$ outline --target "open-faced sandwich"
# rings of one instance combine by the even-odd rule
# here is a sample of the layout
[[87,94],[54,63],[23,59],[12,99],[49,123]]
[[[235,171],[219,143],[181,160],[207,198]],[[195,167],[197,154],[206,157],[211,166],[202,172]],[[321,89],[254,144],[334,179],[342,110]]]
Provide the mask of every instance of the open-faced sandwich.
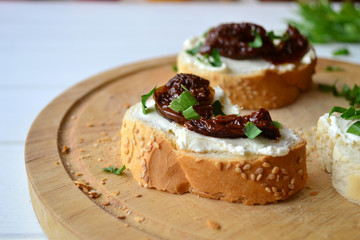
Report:
[[348,200],[360,205],[360,110],[355,110],[354,106],[347,109],[340,107],[334,107],[330,112],[325,114],[318,120],[316,136],[317,142],[317,148],[322,166],[324,170],[332,174],[332,183],[337,192]]
[[234,104],[238,104],[246,109],[257,109],[261,106],[265,108],[278,108],[292,103],[298,98],[300,94],[311,86],[312,76],[315,70],[316,54],[306,38],[294,27],[289,25],[285,33],[280,36],[275,35],[273,31],[268,32],[261,26],[250,23],[233,23],[229,24],[222,24],[211,29],[202,36],[189,38],[185,41],[183,49],[179,54],[177,60],[178,73],[191,73],[209,80],[213,86],[220,86],[229,97]]
[[[179,194],[190,192],[205,197],[233,202],[241,202],[248,205],[269,203],[288,198],[304,186],[307,178],[306,161],[306,142],[297,135],[290,129],[281,126],[272,120],[268,111],[262,108],[248,115],[239,116],[240,109],[231,103],[220,87],[214,89],[209,85],[209,81],[191,74],[178,74],[165,85],[155,88],[148,94],[142,96],[142,102],[136,104],[128,109],[123,119],[121,134],[120,152],[122,161],[131,172],[134,178],[144,187],[157,189]],[[153,100],[146,100],[153,94]]]

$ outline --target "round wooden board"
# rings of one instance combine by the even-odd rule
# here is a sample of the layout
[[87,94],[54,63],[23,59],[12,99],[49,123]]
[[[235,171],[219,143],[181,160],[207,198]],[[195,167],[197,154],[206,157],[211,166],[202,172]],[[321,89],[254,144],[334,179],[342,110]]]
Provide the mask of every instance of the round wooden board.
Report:
[[[302,130],[308,142],[308,168],[309,178],[305,188],[288,200],[263,206],[245,206],[240,204],[200,198],[192,194],[177,195],[140,187],[127,170],[119,176],[101,171],[100,167],[114,165],[120,168],[123,164],[116,154],[119,141],[119,132],[122,117],[128,105],[138,102],[142,94],[146,93],[156,85],[162,85],[173,76],[172,66],[175,62],[175,57],[168,57],[124,66],[93,77],[71,88],[59,96],[43,110],[32,125],[26,143],[25,158],[31,197],[35,212],[44,231],[50,239],[241,239],[360,239],[360,207],[341,197],[332,187],[330,177],[320,167],[314,149],[314,134],[317,119],[335,105],[348,106],[347,102],[328,93],[319,92],[314,84],[311,90],[303,94],[297,102],[287,107],[270,111],[274,119],[294,129]],[[337,78],[339,86],[345,83],[351,86],[355,83],[359,83],[360,66],[348,63],[329,60],[319,59],[314,82],[332,84]],[[91,198],[74,184],[74,180],[83,180],[102,195],[97,198]],[[324,72],[325,65],[335,65],[346,69],[341,72]],[[219,231],[207,227],[206,222],[210,219],[222,225]],[[70,146],[70,151],[66,154],[60,153],[64,145]],[[127,216],[120,220],[118,216]]]

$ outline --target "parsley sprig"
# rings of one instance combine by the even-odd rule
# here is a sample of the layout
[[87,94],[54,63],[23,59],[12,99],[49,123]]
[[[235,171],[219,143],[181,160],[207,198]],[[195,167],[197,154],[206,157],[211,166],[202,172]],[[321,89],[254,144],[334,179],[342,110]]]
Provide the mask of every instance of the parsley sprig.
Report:
[[[347,109],[342,107],[336,106],[332,108],[329,114],[329,118],[334,112],[341,113],[340,117],[346,120],[360,120],[360,109],[357,110],[353,107],[352,106]],[[348,128],[347,133],[350,133],[355,135],[360,136],[360,121],[357,121],[354,123]]]
[[310,41],[318,43],[339,42],[360,42],[360,6],[345,0],[341,5],[339,10],[335,10],[328,0],[322,0],[318,1],[298,1],[298,12],[301,18],[301,21],[290,21],[290,23],[298,28],[302,33],[308,37]]
[[155,86],[149,93],[141,96],[142,108],[142,110],[143,114],[147,114],[147,110],[146,101],[153,95],[155,91],[157,86]]
[[199,119],[202,117],[194,110],[193,106],[197,104],[198,104],[198,102],[194,96],[192,94],[186,87],[182,85],[182,87],[185,91],[183,92],[175,99],[169,104],[169,108],[176,112],[181,112],[186,119],[189,120],[195,119]]
[[263,46],[263,42],[262,39],[260,35],[257,31],[253,31],[253,32],[255,36],[254,40],[251,43],[250,41],[248,45],[253,48],[259,48]]
[[337,80],[336,82],[332,85],[322,84],[318,84],[318,88],[320,91],[327,92],[332,92],[334,96],[346,98],[351,106],[360,106],[360,88],[356,83],[353,88],[351,88],[346,84],[344,84],[341,91],[338,91],[336,87]]
[[117,168],[113,166],[112,166],[105,168],[100,168],[104,171],[112,173],[116,175],[120,175],[126,168],[126,167],[124,164],[121,169]]

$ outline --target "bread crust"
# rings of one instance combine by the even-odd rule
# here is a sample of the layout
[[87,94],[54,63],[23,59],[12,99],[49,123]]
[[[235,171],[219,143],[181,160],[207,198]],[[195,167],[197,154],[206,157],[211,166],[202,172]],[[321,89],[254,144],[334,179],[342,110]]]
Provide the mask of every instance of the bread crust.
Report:
[[153,188],[179,194],[190,192],[203,197],[222,200],[230,202],[240,202],[247,205],[264,204],[285,199],[294,194],[303,187],[307,179],[306,160],[306,142],[302,140],[292,147],[288,155],[276,157],[261,155],[238,156],[230,155],[221,157],[215,154],[196,153],[177,149],[175,142],[161,130],[152,127],[145,122],[135,119],[128,119],[125,114],[121,131],[120,153],[122,161],[130,171],[139,184],[147,188]]
[[316,58],[312,59],[310,64],[295,63],[295,69],[287,71],[271,70],[271,69],[255,72],[250,75],[244,75],[211,71],[200,69],[192,63],[186,61],[184,52],[181,52],[177,58],[177,67],[179,73],[191,73],[209,80],[212,86],[220,86],[229,97],[233,104],[237,104],[246,109],[258,109],[259,107],[263,107],[269,109],[279,108],[291,104],[299,97],[302,92],[307,90],[310,88],[312,81],[312,76],[315,72]]

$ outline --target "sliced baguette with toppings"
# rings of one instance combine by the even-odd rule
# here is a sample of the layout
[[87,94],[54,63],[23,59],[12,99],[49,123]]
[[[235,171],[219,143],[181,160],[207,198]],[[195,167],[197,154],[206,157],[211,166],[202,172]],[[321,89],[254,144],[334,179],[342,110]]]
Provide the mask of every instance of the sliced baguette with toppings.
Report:
[[[185,41],[183,50],[178,54],[177,61],[178,73],[191,73],[202,77],[209,80],[213,86],[220,86],[230,98],[233,103],[248,109],[256,109],[260,107],[269,108],[279,108],[293,103],[302,93],[310,88],[312,81],[312,76],[315,72],[316,56],[314,49],[310,46],[305,54],[300,60],[289,62],[275,64],[268,60],[260,58],[249,57],[248,59],[233,59],[224,55],[219,56],[222,62],[221,66],[212,66],[200,53],[194,54],[189,54],[189,50],[197,46],[202,44],[206,41],[204,37],[189,38]],[[248,50],[247,43],[241,43],[244,44],[243,51]],[[224,24],[217,27],[226,26],[232,26],[236,24]],[[227,51],[235,51],[235,47]],[[222,46],[220,47],[226,49],[226,47]],[[233,44],[232,42],[227,44]]]
[[[147,188],[154,188],[179,194],[190,192],[200,196],[232,202],[240,202],[248,205],[263,204],[285,199],[297,192],[303,187],[307,179],[306,160],[306,142],[298,136],[291,130],[284,127],[280,129],[281,138],[272,140],[259,136],[254,139],[244,138],[229,139],[210,137],[189,130],[180,124],[167,120],[155,110],[155,100],[149,100],[147,104],[148,113],[143,115],[141,102],[133,106],[125,114],[121,131],[120,153],[122,161],[131,172],[137,182]],[[235,113],[237,108],[228,105],[229,101],[226,97],[215,95],[223,103],[223,109]]]
[[335,114],[331,116],[327,113],[320,117],[318,121],[316,135],[317,143],[317,148],[322,166],[324,170],[332,174],[332,182],[333,186],[339,194],[350,201],[360,205],[360,136],[345,132],[356,121],[346,120]]

